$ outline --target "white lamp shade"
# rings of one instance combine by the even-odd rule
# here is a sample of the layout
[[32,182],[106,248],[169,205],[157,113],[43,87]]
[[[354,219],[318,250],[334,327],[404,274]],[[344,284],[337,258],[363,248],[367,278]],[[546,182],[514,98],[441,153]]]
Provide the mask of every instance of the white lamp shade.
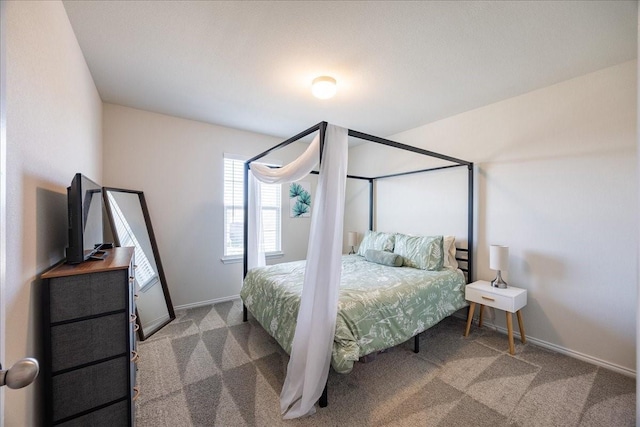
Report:
[[508,269],[508,263],[509,249],[507,246],[495,245],[490,245],[490,269],[494,270],[507,271]]
[[357,244],[357,232],[350,231],[352,232],[348,232],[348,246],[356,246]]

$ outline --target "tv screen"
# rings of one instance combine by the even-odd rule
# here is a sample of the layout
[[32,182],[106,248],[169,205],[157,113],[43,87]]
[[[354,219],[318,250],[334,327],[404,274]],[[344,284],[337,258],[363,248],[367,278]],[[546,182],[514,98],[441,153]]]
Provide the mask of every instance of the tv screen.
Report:
[[69,244],[66,255],[68,263],[80,263],[96,255],[103,242],[102,193],[102,187],[78,172],[67,189],[68,203],[68,220]]

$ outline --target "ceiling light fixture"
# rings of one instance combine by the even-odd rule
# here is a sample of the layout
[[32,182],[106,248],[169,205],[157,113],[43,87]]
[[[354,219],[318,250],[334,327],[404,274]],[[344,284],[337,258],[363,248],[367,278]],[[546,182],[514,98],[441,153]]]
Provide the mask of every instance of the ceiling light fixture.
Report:
[[320,99],[327,99],[333,97],[336,93],[337,89],[336,85],[336,81],[334,78],[327,76],[321,76],[314,79],[312,83],[312,92],[314,96]]

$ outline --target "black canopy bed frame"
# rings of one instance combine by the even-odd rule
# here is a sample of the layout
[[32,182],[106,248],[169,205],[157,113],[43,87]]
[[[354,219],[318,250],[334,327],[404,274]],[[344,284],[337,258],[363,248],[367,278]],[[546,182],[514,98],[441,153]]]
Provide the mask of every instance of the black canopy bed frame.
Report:
[[[453,168],[464,167],[468,168],[467,237],[467,248],[456,248],[456,253],[461,252],[466,257],[455,259],[466,264],[466,268],[459,267],[466,275],[467,284],[471,282],[474,263],[473,256],[473,193],[474,167],[473,163],[431,151],[400,143],[379,137],[348,129],[348,136],[418,154],[454,163],[449,165],[370,177],[351,175],[347,174],[347,179],[365,180],[369,182],[369,230],[373,231],[374,219],[374,194],[375,184],[377,180]],[[273,152],[283,148],[292,143],[300,140],[315,132],[319,132],[320,145],[319,150],[320,163],[322,159],[327,123],[323,121],[278,144],[246,161],[244,165],[244,229],[243,242],[244,246],[243,265],[243,278],[247,276],[248,270],[248,202],[249,198],[248,183],[248,178],[250,163],[258,160]],[[326,384],[319,402],[319,407],[326,407],[328,403],[327,385]],[[414,352],[419,353],[419,333],[414,336]],[[248,321],[248,310],[243,301],[243,321]],[[316,171],[312,171],[313,174],[320,174]]]

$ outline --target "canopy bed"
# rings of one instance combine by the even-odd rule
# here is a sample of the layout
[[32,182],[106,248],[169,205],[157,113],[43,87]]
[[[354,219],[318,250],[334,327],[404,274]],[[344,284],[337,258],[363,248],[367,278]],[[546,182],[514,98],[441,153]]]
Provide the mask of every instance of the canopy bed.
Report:
[[[281,396],[281,409],[286,419],[312,414],[318,399],[321,407],[328,405],[326,383],[330,363],[337,372],[348,373],[359,358],[396,345],[413,337],[417,353],[419,334],[466,305],[463,286],[471,279],[473,263],[473,163],[419,148],[322,122],[246,161],[244,172],[244,282],[241,294],[245,322],[249,310],[267,332],[271,334],[291,357]],[[452,236],[408,236],[400,233],[374,231],[374,187],[379,180],[457,167],[468,168],[467,233],[467,248],[457,248]],[[311,226],[307,260],[266,266],[260,247],[259,182],[281,183],[299,180],[309,173],[318,173],[319,179]],[[347,175],[348,137],[442,160],[447,165],[376,176]],[[369,230],[361,243],[358,254],[342,256],[344,203],[346,179],[365,180],[369,182]],[[317,132],[313,142],[299,159],[280,169],[271,169],[256,162],[269,154]],[[321,166],[319,172],[312,170],[317,163]],[[456,259],[456,251],[466,256]],[[458,269],[458,261],[465,265]]]

